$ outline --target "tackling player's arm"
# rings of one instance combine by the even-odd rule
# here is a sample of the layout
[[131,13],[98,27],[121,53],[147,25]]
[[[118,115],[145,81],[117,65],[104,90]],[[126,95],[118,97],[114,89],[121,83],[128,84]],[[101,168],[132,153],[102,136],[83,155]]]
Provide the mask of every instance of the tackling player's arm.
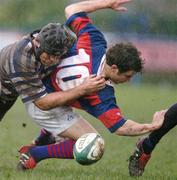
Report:
[[88,78],[80,85],[72,89],[65,91],[54,92],[46,95],[34,101],[35,105],[39,108],[43,110],[48,110],[54,108],[58,106],[66,105],[67,104],[71,101],[75,100],[80,97],[86,95],[87,95],[100,90],[101,89],[105,86],[105,81],[104,77],[92,75]]

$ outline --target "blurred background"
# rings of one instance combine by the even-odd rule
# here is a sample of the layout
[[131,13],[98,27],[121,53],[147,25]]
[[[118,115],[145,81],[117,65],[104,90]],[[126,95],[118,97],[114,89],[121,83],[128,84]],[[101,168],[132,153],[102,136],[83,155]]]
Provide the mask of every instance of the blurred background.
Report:
[[[125,117],[132,119],[138,122],[150,122],[153,114],[156,110],[164,109],[176,102],[177,96],[176,89],[177,91],[177,0],[133,0],[133,2],[127,5],[128,11],[124,13],[118,13],[111,10],[102,10],[89,15],[97,26],[104,34],[108,42],[109,46],[117,42],[131,42],[135,44],[141,52],[142,56],[145,60],[145,67],[144,71],[141,75],[137,75],[130,83],[120,85],[116,87],[116,97]],[[29,144],[34,137],[39,133],[39,128],[27,115],[21,101],[17,101],[16,105],[10,110],[0,124],[0,136],[1,140],[0,147],[0,153],[1,157],[0,164],[0,180],[14,179],[29,180],[44,179],[56,180],[58,177],[65,180],[78,179],[120,179],[133,180],[128,176],[127,161],[128,157],[133,151],[138,137],[127,137],[121,138],[110,134],[98,120],[83,112],[80,112],[99,132],[104,137],[106,144],[106,151],[103,160],[88,168],[79,166],[74,161],[54,160],[45,161],[37,168],[33,172],[17,173],[16,169],[18,150],[23,144]],[[6,45],[17,40],[26,34],[45,25],[50,22],[65,22],[64,10],[65,6],[75,1],[72,0],[0,0],[0,49]],[[156,149],[142,180],[166,180],[177,179],[177,173],[176,169],[177,165],[176,140],[177,129],[175,128],[165,136]]]
[[[134,78],[133,82],[137,84],[141,82],[170,84],[174,85],[176,83],[177,67],[177,0],[155,0],[157,1],[149,0],[134,0],[133,2],[127,5],[128,11],[124,13],[118,13],[111,10],[103,10],[90,14],[97,27],[104,33],[110,47],[114,43],[122,41],[134,43],[142,53],[142,56],[145,60],[145,68],[143,74]],[[0,9],[0,48],[14,41],[29,32],[41,27],[50,22],[65,22],[64,10],[65,6],[77,0],[37,0],[0,0],[1,4]]]

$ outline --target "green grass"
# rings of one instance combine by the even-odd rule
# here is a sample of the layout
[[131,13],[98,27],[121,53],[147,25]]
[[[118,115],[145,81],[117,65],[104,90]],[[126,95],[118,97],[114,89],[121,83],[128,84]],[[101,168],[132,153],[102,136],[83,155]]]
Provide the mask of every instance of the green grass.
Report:
[[[17,150],[21,145],[29,143],[38,133],[39,129],[27,116],[22,104],[19,100],[5,117],[0,125],[0,137],[1,141],[0,148],[0,179],[5,180],[9,179],[16,180],[54,180],[58,179],[71,180],[125,180],[137,179],[129,177],[128,172],[128,162],[126,161],[133,150],[138,137],[123,137],[114,135],[109,133],[98,120],[89,116],[85,113],[79,112],[90,121],[97,129],[101,133],[105,140],[106,149],[103,158],[97,163],[91,166],[82,166],[78,164],[73,160],[65,160],[51,159],[41,162],[33,171],[21,172],[16,172],[16,165],[18,161],[17,157],[18,153]],[[122,110],[125,117],[130,118],[139,122],[151,122],[153,112],[167,107],[176,102],[177,98],[176,87],[168,86],[142,85],[138,86],[128,85],[119,85],[116,90],[117,96],[117,101]],[[176,154],[177,145],[176,136],[177,132],[174,128],[166,137],[164,137],[155,150],[143,176],[138,179],[147,180],[177,180],[177,173],[176,169],[177,165],[177,152]],[[26,127],[23,127],[23,123],[26,123]]]

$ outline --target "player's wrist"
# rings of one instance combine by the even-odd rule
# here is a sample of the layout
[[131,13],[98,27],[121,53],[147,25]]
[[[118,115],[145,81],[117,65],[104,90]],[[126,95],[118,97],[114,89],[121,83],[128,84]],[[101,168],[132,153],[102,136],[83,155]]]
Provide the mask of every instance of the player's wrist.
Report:
[[79,97],[83,96],[87,94],[87,88],[82,84],[75,89],[76,93],[76,95],[77,93]]

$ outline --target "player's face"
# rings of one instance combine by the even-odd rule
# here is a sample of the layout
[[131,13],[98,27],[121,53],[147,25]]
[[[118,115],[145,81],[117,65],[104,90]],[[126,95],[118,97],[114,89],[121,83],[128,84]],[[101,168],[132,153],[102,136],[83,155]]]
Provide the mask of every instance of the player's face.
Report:
[[130,70],[129,71],[122,73],[118,72],[120,71],[114,72],[112,74],[111,79],[114,83],[119,84],[117,83],[122,83],[127,82],[134,76],[135,72],[136,71]]
[[54,65],[58,63],[60,58],[59,56],[50,55],[44,52],[40,55],[40,57],[41,63],[46,66],[49,66]]

